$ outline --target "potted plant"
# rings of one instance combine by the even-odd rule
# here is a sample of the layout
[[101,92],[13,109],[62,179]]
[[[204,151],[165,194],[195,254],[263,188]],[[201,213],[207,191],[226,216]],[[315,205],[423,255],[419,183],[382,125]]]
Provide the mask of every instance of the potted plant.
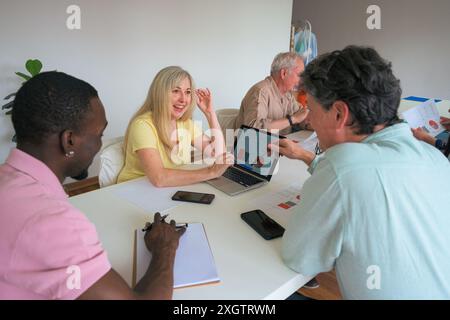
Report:
[[[36,75],[39,74],[42,68],[42,64],[40,60],[36,59],[30,59],[26,61],[25,66],[26,69],[29,73],[29,75],[25,74],[21,72],[14,73],[23,79],[24,79],[24,83]],[[12,112],[14,101],[13,99],[12,101],[8,102],[2,106],[2,110],[7,110],[5,114],[9,116]],[[14,97],[15,97],[16,93],[11,93],[4,98],[4,100],[9,100]],[[16,136],[14,135],[12,139],[13,142],[16,142]]]

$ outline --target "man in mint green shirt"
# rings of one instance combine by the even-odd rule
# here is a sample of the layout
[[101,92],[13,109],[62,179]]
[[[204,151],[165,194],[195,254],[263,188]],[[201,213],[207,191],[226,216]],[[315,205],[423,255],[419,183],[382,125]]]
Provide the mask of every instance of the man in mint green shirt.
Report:
[[339,51],[323,55],[308,65],[302,76],[303,84],[307,94],[311,123],[317,133],[321,149],[324,153],[318,156],[302,149],[293,141],[280,141],[280,153],[306,162],[312,175],[305,183],[303,189],[303,200],[291,219],[283,238],[282,256],[287,266],[302,274],[312,276],[335,269],[342,295],[347,299],[450,299],[450,164],[446,157],[433,147],[414,138],[407,124],[401,123],[397,116],[401,93],[400,83],[392,73],[391,64],[382,59],[374,49],[351,46]]

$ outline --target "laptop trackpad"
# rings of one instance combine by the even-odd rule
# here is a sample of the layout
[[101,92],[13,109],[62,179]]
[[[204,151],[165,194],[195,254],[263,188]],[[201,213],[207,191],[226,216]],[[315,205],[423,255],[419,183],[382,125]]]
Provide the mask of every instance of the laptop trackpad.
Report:
[[229,192],[232,193],[238,191],[247,189],[246,188],[246,187],[236,182],[235,182],[223,177],[218,178],[207,181],[219,189],[225,192]]
[[235,182],[221,176],[221,177],[216,178],[208,181],[210,182],[210,183],[218,187],[229,186],[234,186],[239,185],[239,184]]

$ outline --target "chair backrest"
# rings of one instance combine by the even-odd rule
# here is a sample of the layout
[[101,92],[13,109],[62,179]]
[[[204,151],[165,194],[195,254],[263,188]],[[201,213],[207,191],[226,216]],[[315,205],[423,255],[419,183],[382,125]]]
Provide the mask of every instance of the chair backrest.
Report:
[[223,133],[225,138],[226,136],[226,129],[234,129],[235,121],[239,113],[239,109],[231,108],[227,108],[225,109],[221,109],[216,111],[217,117]]
[[124,137],[120,137],[111,141],[103,147],[100,153],[100,163],[99,182],[100,188],[108,186],[116,183],[119,174],[124,165],[124,156],[123,145]]

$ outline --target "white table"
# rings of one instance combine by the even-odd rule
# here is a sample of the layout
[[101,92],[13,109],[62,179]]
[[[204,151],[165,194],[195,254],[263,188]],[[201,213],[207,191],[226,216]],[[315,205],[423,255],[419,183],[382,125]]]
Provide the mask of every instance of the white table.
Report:
[[[309,176],[306,165],[301,162],[283,157],[280,161],[278,172],[268,185],[231,197],[205,183],[182,187],[178,189],[200,192],[213,193],[217,196],[211,205],[184,203],[180,206],[163,212],[170,214],[170,219],[174,219],[178,222],[200,222],[204,224],[221,281],[217,284],[178,289],[174,291],[173,299],[193,299],[197,300],[220,299],[284,299],[293,293],[311,279],[293,271],[284,264],[281,258],[281,239],[266,241],[248,226],[240,217],[240,213],[259,208],[252,204],[252,200],[264,194],[275,193],[296,181],[304,182]],[[118,185],[112,186],[70,198],[70,202],[84,213],[96,226],[99,235],[113,268],[131,285],[133,272],[134,230],[143,227],[144,223],[150,219],[151,212],[147,212],[119,197],[113,191]],[[310,133],[303,132],[295,134],[295,138],[306,138]],[[125,183],[133,184],[136,180]]]
[[[296,181],[304,182],[309,176],[306,166],[300,161],[290,160],[283,157],[280,161],[279,171],[266,186],[231,197],[204,183],[179,188],[199,192],[213,193],[217,196],[211,205],[192,204],[186,203],[180,206],[166,211],[172,219],[182,222],[203,222],[205,227],[221,280],[219,284],[176,289],[174,293],[174,299],[284,299],[304,285],[310,278],[296,273],[285,266],[281,258],[281,239],[266,241],[241,220],[240,213],[258,208],[251,201],[265,194],[276,193]],[[103,245],[115,270],[131,285],[132,281],[134,252],[134,230],[143,226],[150,218],[151,212],[147,212],[119,197],[113,192],[116,185],[70,198],[70,202],[83,211],[96,226]],[[449,116],[450,101],[443,101],[437,104],[441,115]],[[405,111],[419,103],[402,100],[399,112]],[[293,138],[301,140],[309,135],[305,132],[293,134]],[[132,184],[136,181],[130,181],[126,184]]]

